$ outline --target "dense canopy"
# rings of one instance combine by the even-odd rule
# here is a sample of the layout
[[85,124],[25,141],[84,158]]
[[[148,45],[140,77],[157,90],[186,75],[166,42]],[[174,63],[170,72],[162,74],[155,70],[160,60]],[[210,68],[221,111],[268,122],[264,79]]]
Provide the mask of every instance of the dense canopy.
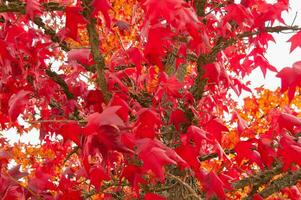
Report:
[[[171,199],[301,199],[300,189],[301,171],[301,99],[300,95],[301,61],[280,70],[270,64],[265,55],[269,43],[274,41],[272,33],[294,32],[289,41],[292,52],[301,46],[301,27],[287,24],[282,17],[282,12],[289,12],[289,0],[240,0],[92,0],[0,0],[0,200],[30,200],[131,199],[160,200]],[[264,77],[269,70],[281,81],[281,87],[274,92],[260,87],[252,91],[244,78],[259,67]],[[2,135],[13,127],[21,135],[31,131],[38,131],[40,140],[38,146],[27,143],[11,143]],[[249,94],[244,100],[242,108],[233,98],[233,94],[240,96],[243,90]]]

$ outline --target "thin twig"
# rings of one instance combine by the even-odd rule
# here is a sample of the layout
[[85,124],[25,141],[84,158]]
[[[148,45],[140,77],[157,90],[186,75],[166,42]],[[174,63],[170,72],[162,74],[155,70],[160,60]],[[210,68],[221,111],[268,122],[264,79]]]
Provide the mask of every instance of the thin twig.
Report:
[[185,182],[178,177],[172,174],[168,173],[167,172],[167,176],[168,176],[173,179],[175,180],[187,188],[191,194],[191,196],[196,198],[197,199],[201,199],[201,197],[197,194],[195,190],[193,189]]
[[108,88],[105,75],[105,68],[106,70],[105,63],[105,59],[99,50],[99,36],[98,32],[96,28],[96,19],[92,17],[91,18],[92,11],[93,13],[93,8],[91,5],[92,0],[83,0],[82,3],[83,9],[84,7],[83,13],[82,11],[84,17],[86,18],[88,22],[86,27],[88,32],[90,45],[91,47],[91,52],[94,60],[97,73],[97,84],[98,86],[101,90],[104,95],[105,102],[109,101],[112,95],[108,92]]

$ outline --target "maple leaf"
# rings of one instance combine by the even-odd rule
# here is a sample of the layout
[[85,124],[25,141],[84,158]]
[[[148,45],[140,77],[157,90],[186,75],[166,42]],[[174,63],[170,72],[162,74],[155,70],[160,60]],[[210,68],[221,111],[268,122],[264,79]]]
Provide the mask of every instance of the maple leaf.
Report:
[[253,196],[253,200],[265,200],[260,196],[262,195],[256,194]]
[[61,129],[57,132],[62,135],[65,141],[68,140],[70,140],[74,142],[79,146],[80,146],[80,137],[82,133],[82,128],[75,122],[72,122],[65,124],[60,128]]
[[289,188],[286,188],[282,189],[281,193],[282,193],[288,196],[289,199],[294,200],[299,200],[301,198],[301,194],[297,186],[293,186]]
[[103,110],[102,105],[104,102],[104,98],[102,92],[99,90],[89,90],[89,91],[86,98],[86,107],[90,109],[95,112],[102,112]]
[[224,16],[223,21],[223,25],[224,25],[232,20],[236,22],[240,27],[243,27],[243,23],[251,24],[253,23],[252,14],[243,6],[239,4],[230,4],[225,7],[225,10],[228,12],[227,15]]
[[254,24],[256,24],[259,26],[264,26],[264,23],[271,21],[272,26],[277,19],[280,23],[286,24],[285,23],[282,17],[282,12],[288,9],[288,5],[284,3],[280,2],[276,4],[272,4],[261,1],[262,2],[258,2],[258,11],[255,15],[254,13]]
[[234,91],[237,95],[237,96],[241,96],[240,95],[242,92],[242,90],[246,91],[250,93],[252,93],[251,89],[247,86],[248,85],[241,82],[241,81],[235,78],[233,79],[231,80],[233,80],[233,84],[231,84],[231,86]]
[[272,140],[267,138],[263,138],[263,136],[258,143],[258,152],[259,152],[262,159],[262,160],[266,166],[271,167],[273,163],[275,158],[276,158],[276,153],[272,145]]
[[143,173],[141,168],[137,166],[133,165],[128,165],[122,170],[121,177],[121,178],[124,177],[126,178],[136,191],[138,193],[139,193],[139,189],[138,185],[139,183],[144,184],[146,183],[145,179],[143,179]]
[[9,186],[4,193],[1,199],[2,200],[24,200],[25,198],[25,193],[23,189],[19,186]]
[[140,138],[151,138],[153,139],[157,135],[155,127],[153,126],[142,124],[140,124],[136,127],[135,132],[135,137]]
[[171,77],[168,77],[166,73],[163,73],[160,79],[161,86],[159,91],[158,89],[158,94],[161,89],[162,93],[161,95],[163,95],[163,91],[169,95],[176,97],[182,97],[182,93],[181,95],[180,90],[184,85],[183,83],[179,81],[175,75]]
[[90,49],[73,49],[69,51],[67,55],[68,58],[68,62],[73,63],[71,62],[75,62],[83,65],[87,65],[91,64],[91,53]]
[[150,28],[148,35],[147,42],[144,49],[144,55],[147,60],[152,64],[156,64],[157,65],[162,69],[163,69],[162,57],[166,55],[166,50],[170,45],[170,38],[171,38],[173,34],[170,29],[160,26],[158,27],[154,27]]
[[269,63],[267,59],[263,56],[259,54],[258,53],[256,57],[255,55],[254,62],[254,64],[257,66],[259,66],[265,78],[267,69],[271,70],[269,71],[277,72],[277,69],[273,66],[270,64]]
[[204,78],[208,78],[208,82],[213,82],[219,84],[220,81],[223,81],[224,84],[228,86],[230,81],[227,72],[226,72],[224,67],[221,63],[215,62],[214,63],[208,64],[204,66],[205,74],[204,73]]
[[[121,138],[122,134],[123,134],[116,126],[104,125],[94,130],[92,135],[88,135],[85,139],[83,146],[84,152],[84,159],[88,159],[88,158],[91,154],[92,156],[101,154],[102,159],[107,162],[110,157],[109,158],[111,152],[116,151],[123,153],[133,154],[132,150],[126,147]],[[86,169],[89,169],[89,165],[85,165]]]
[[122,119],[118,116],[116,112],[122,107],[120,106],[112,106],[107,108],[101,113],[97,113],[97,112],[90,115],[87,118],[88,123],[84,129],[84,133],[85,135],[89,135],[95,133],[99,128],[99,127],[107,125],[111,126],[115,126],[124,127],[125,125]]
[[86,24],[87,22],[84,18],[80,13],[83,10],[79,7],[67,7],[65,8],[66,14],[66,26],[65,28],[67,33],[65,34],[70,37],[76,41],[77,41],[78,29],[79,24]]
[[203,173],[200,168],[200,163],[198,159],[199,155],[199,150],[191,145],[192,144],[182,144],[182,145],[175,149],[175,150],[183,160],[185,160],[194,171],[196,175],[196,177],[200,180],[202,180],[204,174]]
[[248,127],[247,121],[242,118],[237,112],[234,112],[233,116],[232,114],[232,119],[230,120],[235,121],[233,120],[237,119],[237,130],[240,135],[244,130],[246,130]]
[[299,61],[294,63],[292,68],[287,67],[283,68],[280,72],[279,71],[276,77],[280,78],[281,80],[281,91],[282,93],[288,90],[288,95],[290,103],[294,97],[296,88],[297,86],[301,86],[301,82],[299,81],[301,76],[301,61]]
[[200,128],[196,126],[193,125],[191,126],[187,129],[187,139],[189,140],[193,140],[193,141],[199,149],[202,146],[203,142],[203,141],[207,141],[211,142],[210,141],[207,137],[207,132]]
[[117,27],[119,31],[123,34],[125,34],[123,33],[130,30],[130,24],[125,21],[120,20],[116,20],[113,27]]
[[189,121],[185,114],[182,110],[178,109],[173,111],[172,112],[170,118],[170,122],[175,126],[177,130],[180,130],[181,126],[185,125],[190,122]]
[[284,170],[288,170],[293,163],[298,164],[300,167],[301,165],[301,160],[299,159],[301,155],[301,147],[300,143],[296,142],[293,137],[286,134],[283,134],[282,138],[281,138],[279,143],[280,145],[278,149],[277,155],[280,157],[284,164],[283,167]]
[[149,21],[151,25],[158,23],[162,18],[166,19],[168,23],[172,24],[178,31],[185,29],[191,24],[195,24],[199,21],[196,14],[190,6],[189,4],[182,0],[164,0],[159,3],[155,0],[144,0],[142,3],[142,7],[145,11],[146,22],[147,21]]
[[104,16],[107,27],[109,27],[110,29],[111,24],[111,20],[109,14],[109,12],[108,12],[111,7],[108,2],[107,0],[93,0],[92,5],[94,8],[93,13],[92,11],[92,15],[93,17],[97,16],[100,10],[103,15]]
[[12,56],[10,52],[8,50],[8,45],[6,41],[0,39],[0,54],[1,52],[0,62],[3,66],[8,67],[10,66],[10,61],[12,60]]
[[241,141],[237,144],[235,148],[235,153],[236,151],[237,155],[235,158],[239,164],[245,159],[247,159],[254,163],[256,163],[262,170],[263,168],[263,164],[259,154],[257,150],[256,152],[256,147],[253,141],[249,140],[247,141]]
[[25,10],[28,15],[31,19],[34,19],[35,16],[38,16],[42,14],[42,10],[41,7],[39,0],[27,0],[26,3],[26,5]]
[[226,199],[226,197],[224,192],[223,185],[224,185],[221,179],[213,172],[210,172],[205,176],[204,185],[206,192],[206,196],[211,197],[215,195],[220,199]]
[[109,176],[103,167],[99,166],[94,166],[90,169],[89,173],[90,181],[91,179],[91,184],[93,184],[94,185],[96,190],[98,191],[100,188],[101,184],[103,180],[110,180],[110,177]]
[[10,97],[9,102],[9,108],[8,112],[10,117],[11,117],[12,121],[16,121],[17,118],[22,111],[23,113],[24,108],[28,101],[28,95],[32,92],[24,90],[20,90],[15,94]]
[[160,117],[157,112],[152,109],[148,109],[144,108],[137,113],[138,118],[136,122],[136,124],[140,124],[140,123],[144,125],[153,126],[158,126],[162,124]]
[[151,170],[161,182],[163,182],[165,178],[164,171],[164,165],[171,164],[177,165],[178,164],[186,168],[187,164],[175,151],[164,145],[159,141],[157,140],[153,140],[148,138],[144,138],[144,139],[137,140],[136,144],[138,148],[137,147],[137,152],[139,156],[139,157],[143,162],[143,167],[147,172],[147,170]]
[[120,110],[119,108],[116,113],[124,122],[127,122],[129,118],[130,108],[126,101],[123,100],[119,95],[115,94],[114,94],[109,104],[111,106],[120,106]]
[[291,37],[287,42],[291,42],[290,52],[294,51],[297,47],[301,47],[301,31],[299,31]]
[[151,193],[146,193],[144,197],[145,200],[166,200],[166,198],[161,196],[157,194]]
[[279,127],[280,129],[284,128],[288,130],[292,133],[294,133],[294,128],[297,127],[301,127],[301,119],[300,119],[297,117],[293,115],[285,113],[281,113],[278,118]]
[[131,48],[126,51],[128,55],[130,58],[130,59],[135,65],[136,66],[138,75],[140,75],[141,74],[142,66],[143,57],[141,52],[142,51],[137,48],[133,47]]
[[213,119],[207,122],[204,128],[207,132],[211,134],[216,138],[219,143],[221,143],[221,142],[223,135],[224,132],[229,132],[228,128],[224,125],[220,119],[216,118],[214,119]]
[[80,190],[76,190],[74,187],[76,186],[76,181],[73,181],[63,176],[60,178],[60,182],[58,188],[61,192],[63,194],[59,195],[58,195],[60,200],[81,200],[81,194]]
[[40,167],[38,167],[35,172],[35,176],[30,178],[28,183],[28,187],[33,191],[38,193],[45,190],[46,189],[56,190],[56,186],[50,180],[51,176],[44,168]]

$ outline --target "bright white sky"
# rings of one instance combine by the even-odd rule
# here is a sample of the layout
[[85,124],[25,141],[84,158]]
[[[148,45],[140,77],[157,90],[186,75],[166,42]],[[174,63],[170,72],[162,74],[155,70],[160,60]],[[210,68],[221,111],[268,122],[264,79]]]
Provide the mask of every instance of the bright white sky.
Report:
[[[287,41],[293,34],[282,34],[273,34],[276,43],[270,43],[266,56],[272,65],[276,67],[279,72],[282,68],[290,66],[297,61],[301,61],[301,50],[299,47],[290,54],[290,43],[287,43]],[[246,80],[250,80],[252,84],[250,87],[253,88],[263,86],[266,88],[273,90],[280,86],[280,79],[274,77],[277,74],[268,71],[265,80],[259,68],[257,68]],[[7,138],[10,143],[18,143],[18,141],[25,142],[23,143],[39,144],[39,134],[37,130],[34,130],[27,134],[24,134],[20,137],[15,129],[11,129],[8,131],[4,132],[4,136]],[[290,6],[291,8],[289,13],[283,13],[284,21],[290,26],[294,20],[294,19],[297,12],[297,16],[294,25],[298,25],[301,26],[301,0],[290,0]],[[242,99],[251,94],[244,92],[238,99],[239,102],[242,103]],[[275,0],[267,0],[272,2]],[[237,98],[236,96],[232,98]]]
[[[278,34],[273,34],[276,43],[269,43],[269,47],[267,52],[266,57],[272,65],[276,67],[278,71],[285,67],[292,66],[293,63],[301,60],[301,49],[299,48],[295,49],[290,55],[290,43],[286,43],[293,34],[284,34],[282,33]],[[280,86],[280,79],[274,77],[277,74],[268,72],[265,80],[259,68],[257,68],[250,76],[248,80],[252,81],[251,87],[254,88],[263,85],[267,88],[273,90]],[[294,19],[297,12],[297,16],[293,25],[297,25],[301,26],[301,0],[290,0],[290,5],[291,9],[290,9],[289,13],[283,13],[283,17],[287,25],[292,25]]]
[[[271,42],[269,43],[269,47],[267,52],[266,57],[269,60],[270,64],[277,68],[278,71],[285,67],[290,67],[297,61],[301,61],[301,48],[297,48],[290,54],[290,43],[287,42],[293,34],[283,33],[277,34],[279,33],[274,33],[273,36],[276,42],[277,43]],[[275,77],[276,73],[271,72],[268,70],[265,79],[259,67],[253,71],[249,76],[245,78],[246,81],[250,80],[251,82],[250,88],[252,89],[263,86],[268,89],[274,90],[280,86],[280,79]],[[289,0],[290,4],[290,8],[289,13],[283,12],[282,16],[287,25],[296,25],[301,26],[301,0]],[[238,100],[240,106],[243,104],[243,98],[251,94],[243,91],[242,96],[241,94],[238,98],[234,93],[233,98]],[[273,2],[276,0],[268,0],[267,1]],[[294,22],[295,15],[296,18]]]

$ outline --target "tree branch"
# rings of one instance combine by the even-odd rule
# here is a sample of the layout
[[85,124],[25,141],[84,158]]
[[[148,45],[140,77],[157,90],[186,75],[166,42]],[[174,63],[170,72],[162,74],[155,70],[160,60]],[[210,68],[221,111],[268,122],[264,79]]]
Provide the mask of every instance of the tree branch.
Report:
[[263,198],[267,198],[268,197],[274,193],[277,192],[286,187],[296,185],[296,184],[301,178],[301,169],[298,169],[298,170],[294,172],[290,172],[286,175],[273,181],[272,182],[272,183],[259,193]]
[[192,194],[190,195],[196,199],[201,199],[201,198],[196,192],[192,187],[191,189],[191,186],[182,180],[178,177],[172,174],[168,173],[166,174],[171,178],[175,180],[186,188],[188,189],[188,191]]
[[73,99],[74,99],[74,96],[69,89],[67,84],[57,73],[50,70],[51,69],[46,69],[45,71],[48,76],[61,87],[65,94],[68,100]]
[[[213,153],[205,155],[204,155],[198,158],[200,160],[198,161],[203,161],[210,160],[210,159],[218,157],[218,153]],[[234,149],[226,149],[225,152],[227,154],[233,154],[235,153]]]
[[[16,12],[20,13],[25,14],[26,3],[19,1],[14,1],[7,4],[0,4],[0,13],[9,12]],[[40,5],[44,8],[45,11],[61,11],[65,10],[65,7],[60,5],[59,3],[55,2],[45,2]]]
[[276,175],[281,173],[282,165],[280,164],[279,164],[272,169],[263,171],[262,172],[246,178],[238,181],[232,184],[233,189],[237,190],[251,185],[255,186],[259,186],[267,183]]
[[203,78],[203,76],[205,72],[203,68],[206,65],[212,63],[216,60],[217,54],[228,47],[235,44],[238,41],[244,38],[249,37],[260,34],[265,32],[272,33],[279,33],[283,31],[300,31],[301,27],[295,26],[277,26],[273,27],[266,27],[261,30],[252,31],[248,32],[241,33],[232,38],[224,39],[226,38],[219,38],[209,54],[200,54],[197,58],[197,60],[194,56],[189,58],[197,62],[197,68],[198,74],[196,78],[195,82],[191,89],[191,91],[193,95],[196,100],[200,100],[202,97],[204,90],[205,87],[207,83],[207,80]]
[[90,5],[92,1],[90,0],[83,0],[82,2],[84,10],[83,11],[83,15],[87,20],[88,21],[87,25],[87,29],[89,36],[89,40],[91,48],[91,52],[94,60],[97,73],[97,82],[98,86],[101,90],[104,95],[104,98],[107,103],[112,95],[108,92],[106,79],[105,76],[105,60],[102,54],[100,53],[99,48],[99,35],[96,29],[96,19],[91,17],[91,15],[93,11],[93,7]]
[[53,42],[58,43],[61,48],[65,51],[68,52],[70,50],[66,42],[65,41],[61,41],[59,37],[56,34],[55,30],[52,29],[46,26],[44,22],[43,22],[41,18],[37,17],[35,17],[33,21],[37,26],[43,29],[46,35],[50,36],[50,38]]
[[202,17],[205,16],[205,10],[206,0],[195,0],[196,11],[197,15]]

